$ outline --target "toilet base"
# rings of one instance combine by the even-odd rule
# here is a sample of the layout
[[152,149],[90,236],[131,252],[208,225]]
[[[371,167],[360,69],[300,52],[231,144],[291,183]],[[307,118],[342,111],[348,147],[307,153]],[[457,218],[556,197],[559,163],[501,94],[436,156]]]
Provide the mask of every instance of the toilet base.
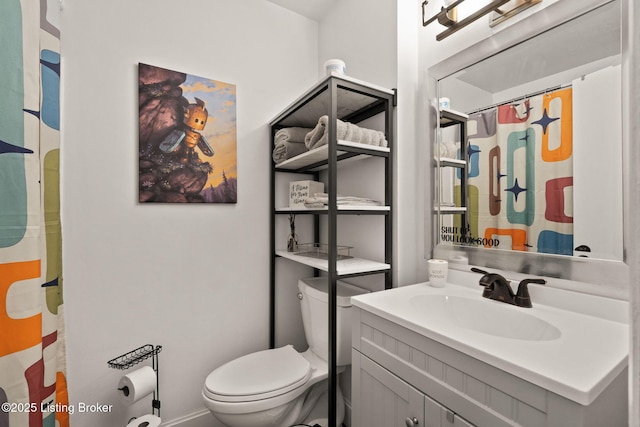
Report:
[[[311,411],[301,423],[313,426],[318,425],[321,427],[330,427],[327,416],[328,414],[328,402],[329,398],[327,389],[326,388],[319,398],[317,402]],[[338,386],[337,391],[336,426],[341,426],[344,419],[345,411],[343,395],[339,387]]]
[[[249,413],[228,414],[212,412],[215,417],[226,426],[245,427],[288,427],[306,424],[311,426],[330,427],[335,425],[327,423],[328,405],[328,381],[326,380],[314,385],[303,395],[286,404],[264,411]],[[337,390],[336,426],[341,426],[344,418],[345,411],[343,395],[339,387]]]

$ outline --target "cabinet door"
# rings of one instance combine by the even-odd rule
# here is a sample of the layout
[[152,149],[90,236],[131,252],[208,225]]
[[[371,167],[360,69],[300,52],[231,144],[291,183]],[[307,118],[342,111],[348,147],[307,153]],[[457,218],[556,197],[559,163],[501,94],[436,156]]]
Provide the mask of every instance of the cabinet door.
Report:
[[476,427],[459,416],[452,411],[444,407],[425,395],[425,427]]
[[402,427],[414,425],[418,427],[424,426],[424,395],[391,373],[358,352],[354,350],[353,355],[353,390],[352,427]]
[[453,426],[456,427],[475,427],[475,426],[464,419],[458,416],[459,415],[454,415],[454,421]]

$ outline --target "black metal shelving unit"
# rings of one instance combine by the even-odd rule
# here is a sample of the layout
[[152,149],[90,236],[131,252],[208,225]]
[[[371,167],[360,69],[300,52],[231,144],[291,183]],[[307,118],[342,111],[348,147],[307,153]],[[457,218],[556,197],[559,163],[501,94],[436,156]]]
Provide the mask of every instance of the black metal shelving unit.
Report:
[[[336,358],[336,333],[337,295],[336,284],[338,279],[375,274],[384,274],[385,289],[392,288],[393,157],[394,147],[393,114],[397,92],[348,77],[333,74],[325,77],[270,122],[272,147],[277,129],[289,127],[301,127],[314,128],[320,116],[328,115],[328,144],[276,165],[270,158],[271,221],[270,226],[270,347],[275,348],[276,278],[276,258],[282,257],[313,267],[316,277],[323,270],[329,282],[329,310],[328,314],[329,328],[329,403],[328,420],[336,420],[336,393],[337,381]],[[378,157],[384,159],[385,189],[384,207],[370,209],[337,206],[338,162],[359,157]],[[338,261],[338,241],[337,229],[338,217],[343,215],[380,215],[384,217],[384,233],[385,237],[384,262],[380,262],[358,259]],[[276,248],[276,215],[313,215],[313,233],[316,243],[320,235],[320,216],[327,215],[328,260],[320,261],[316,259],[299,256]],[[325,191],[330,195],[327,209],[313,209],[305,210],[275,207],[276,174],[280,172],[305,174],[318,182],[322,171],[326,171]],[[384,132],[389,145],[385,148],[337,140],[337,119],[355,124],[379,114],[384,114]]]

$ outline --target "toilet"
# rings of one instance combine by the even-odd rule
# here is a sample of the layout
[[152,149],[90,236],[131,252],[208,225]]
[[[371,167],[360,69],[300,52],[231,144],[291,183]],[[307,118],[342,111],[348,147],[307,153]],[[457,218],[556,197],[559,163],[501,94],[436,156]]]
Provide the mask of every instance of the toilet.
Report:
[[[328,376],[328,278],[320,277],[299,280],[298,285],[300,302],[305,335],[310,348],[300,354],[291,345],[252,353],[233,360],[219,367],[208,375],[202,392],[205,404],[216,418],[228,427],[290,427],[312,418],[314,422],[326,427]],[[350,317],[351,297],[368,291],[338,280],[337,284],[336,353],[338,373],[351,363],[351,336]],[[339,386],[336,395],[336,425],[341,425],[344,415],[344,402]],[[317,417],[320,413],[325,414],[324,424]]]

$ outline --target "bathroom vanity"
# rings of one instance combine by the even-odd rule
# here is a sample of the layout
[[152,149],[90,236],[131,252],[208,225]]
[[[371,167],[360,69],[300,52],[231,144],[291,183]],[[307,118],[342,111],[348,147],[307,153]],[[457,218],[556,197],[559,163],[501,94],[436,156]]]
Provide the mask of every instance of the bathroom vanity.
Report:
[[625,318],[627,302],[534,285],[530,288],[534,308],[522,308],[482,298],[477,275],[450,271],[450,282],[443,288],[434,288],[424,283],[353,298],[353,400],[352,427],[425,426],[520,426],[594,427],[627,425],[627,382],[628,326]]

